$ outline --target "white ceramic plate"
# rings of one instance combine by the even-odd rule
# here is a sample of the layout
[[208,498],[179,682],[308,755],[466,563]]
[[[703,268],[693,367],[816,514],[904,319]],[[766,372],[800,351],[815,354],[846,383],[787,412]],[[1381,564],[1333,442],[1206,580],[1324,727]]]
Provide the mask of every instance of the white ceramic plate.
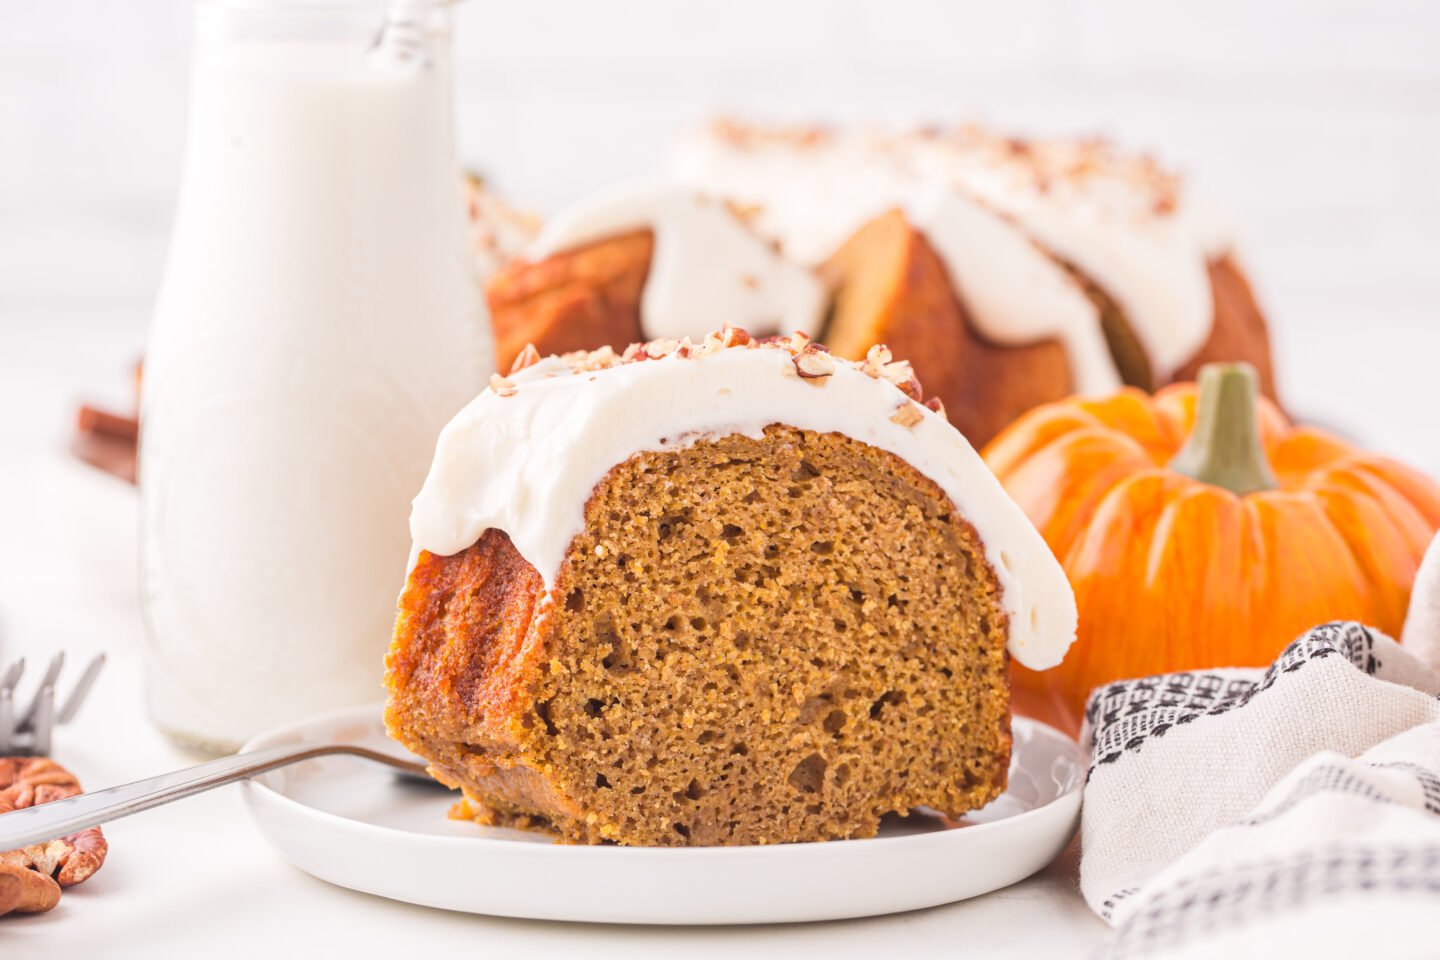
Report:
[[[1016,717],[1009,789],[998,800],[956,822],[920,813],[887,819],[876,839],[729,848],[637,848],[560,845],[534,834],[446,819],[454,796],[433,786],[403,781],[381,766],[351,757],[322,758],[268,773],[244,784],[247,805],[267,839],[295,866],[331,883],[392,899],[452,910],[513,917],[599,922],[663,924],[746,924],[851,918],[907,911],[969,898],[1015,883],[1044,867],[1063,850],[1076,830],[1084,772],[1084,755],[1073,741],[1044,724]],[[376,707],[335,714],[268,733],[247,744],[247,751],[285,743],[345,741],[399,753],[401,749],[385,737]]]

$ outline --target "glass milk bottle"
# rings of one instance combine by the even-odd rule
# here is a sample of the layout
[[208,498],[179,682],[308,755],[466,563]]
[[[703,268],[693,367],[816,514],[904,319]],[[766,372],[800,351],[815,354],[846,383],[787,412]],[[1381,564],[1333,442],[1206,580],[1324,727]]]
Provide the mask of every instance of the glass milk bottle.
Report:
[[443,1],[377,3],[304,0],[210,0],[198,4],[187,153],[169,258],[145,361],[142,403],[142,592],[148,636],[148,700],[153,719],[173,737],[213,749],[231,749],[268,727],[346,705],[380,700],[383,659],[408,558],[408,503],[422,484],[439,429],[481,387],[491,372],[492,350],[477,288],[453,140],[448,11]]

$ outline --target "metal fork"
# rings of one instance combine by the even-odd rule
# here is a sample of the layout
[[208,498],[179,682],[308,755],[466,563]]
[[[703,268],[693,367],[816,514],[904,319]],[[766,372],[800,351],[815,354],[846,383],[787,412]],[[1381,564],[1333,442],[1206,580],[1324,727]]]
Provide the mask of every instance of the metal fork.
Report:
[[105,661],[105,654],[99,654],[90,660],[80,678],[61,705],[57,707],[57,681],[64,664],[65,656],[62,651],[53,657],[32,698],[23,710],[17,708],[17,688],[25,669],[25,659],[16,660],[0,676],[0,756],[49,756],[54,728],[73,719],[93,685]]
[[[403,780],[440,786],[427,772],[424,764],[350,744],[297,743],[226,757],[190,768],[115,787],[0,814],[0,850],[14,849],[85,829],[301,761],[331,755],[351,755],[390,766]],[[63,653],[54,656],[27,708],[17,714],[15,692],[24,670],[24,659],[15,662],[0,675],[0,755],[50,755],[53,728],[72,719],[94,683],[106,659],[102,653],[91,660],[62,706],[56,709],[56,682],[65,662]]]
[[13,849],[67,835],[298,762],[333,755],[349,755],[392,767],[403,779],[437,787],[443,786],[428,775],[424,764],[348,743],[300,743],[282,745],[230,756],[152,778],[0,814],[0,850]]

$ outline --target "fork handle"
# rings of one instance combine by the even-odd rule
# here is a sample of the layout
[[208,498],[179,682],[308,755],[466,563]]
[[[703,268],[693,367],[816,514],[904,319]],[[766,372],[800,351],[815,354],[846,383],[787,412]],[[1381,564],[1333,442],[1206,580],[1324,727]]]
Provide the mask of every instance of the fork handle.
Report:
[[64,836],[304,760],[332,755],[352,755],[424,775],[423,766],[349,744],[294,744],[238,754],[177,771],[0,815],[0,851],[12,850]]

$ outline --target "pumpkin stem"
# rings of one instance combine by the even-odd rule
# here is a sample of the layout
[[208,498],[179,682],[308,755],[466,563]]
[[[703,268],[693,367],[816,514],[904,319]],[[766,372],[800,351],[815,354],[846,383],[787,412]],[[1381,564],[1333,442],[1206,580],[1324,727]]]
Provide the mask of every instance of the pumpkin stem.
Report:
[[1204,365],[1199,372],[1196,420],[1188,441],[1169,464],[1171,470],[1204,483],[1221,487],[1240,496],[1277,487],[1277,482],[1262,448],[1257,411],[1257,377],[1253,367],[1245,363],[1217,363]]

